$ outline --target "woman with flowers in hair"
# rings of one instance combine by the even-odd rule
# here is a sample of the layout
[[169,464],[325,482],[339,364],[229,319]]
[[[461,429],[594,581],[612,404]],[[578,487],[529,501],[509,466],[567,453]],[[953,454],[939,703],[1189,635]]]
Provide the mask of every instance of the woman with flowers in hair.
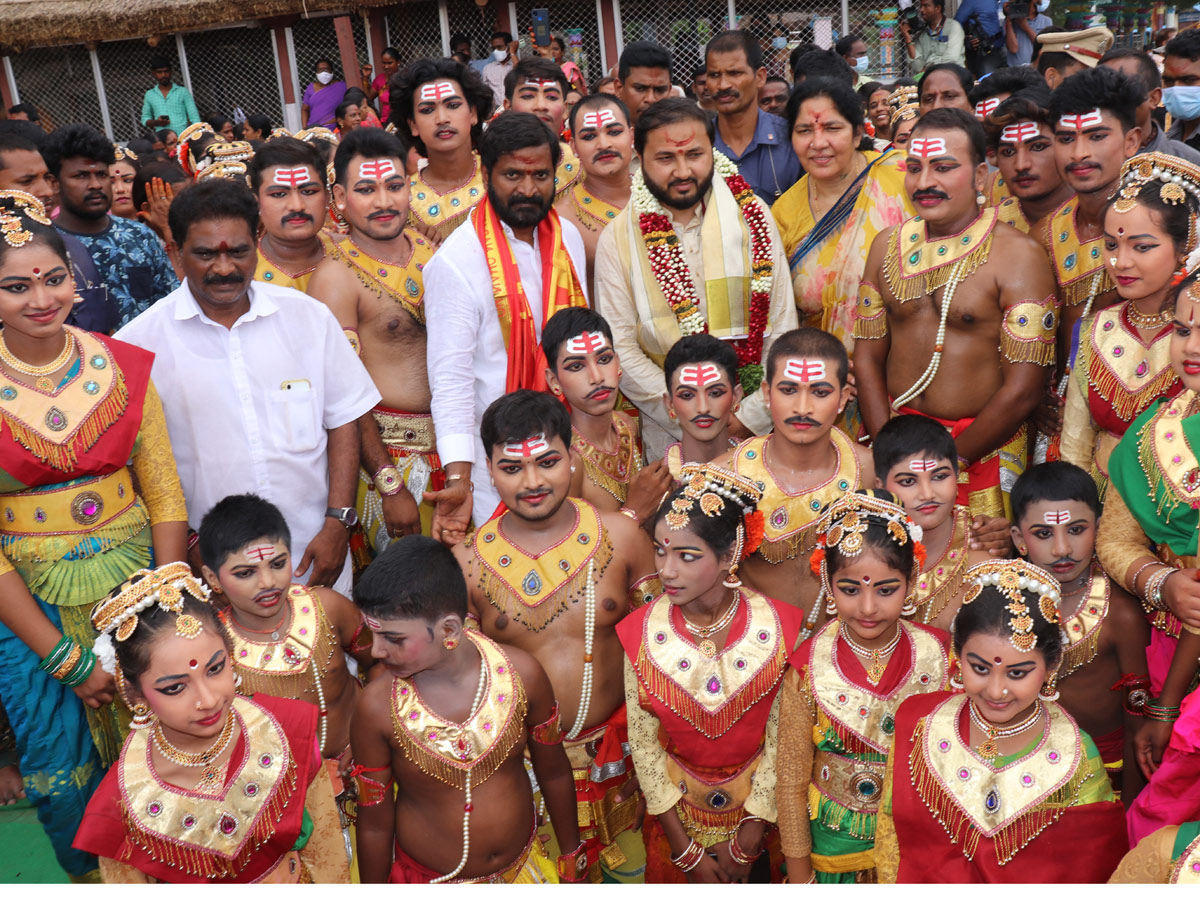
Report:
[[791,883],[850,883],[875,881],[874,847],[876,818],[898,707],[908,696],[946,690],[950,673],[947,632],[901,619],[912,612],[909,589],[926,560],[921,531],[887,490],[867,490],[843,495],[828,506],[820,526],[822,533],[810,564],[820,578],[831,621],[794,651],[782,691],[779,731],[777,800],[781,840]]
[[877,822],[875,857],[881,883],[1104,883],[1128,849],[1123,806],[1116,800],[1096,745],[1059,704],[1055,685],[1063,654],[1058,581],[1049,573],[1021,560],[992,560],[971,568],[966,576],[970,585],[952,626],[953,645],[961,670],[951,684],[957,691],[914,695],[903,702],[895,715],[894,738]]
[[778,854],[762,857],[774,842],[776,745],[779,688],[802,622],[802,611],[744,587],[737,575],[739,563],[754,550],[762,535],[762,514],[755,509],[762,493],[754,481],[713,465],[684,464],[681,471],[682,484],[661,505],[654,526],[654,545],[664,593],[617,624],[617,633],[626,654],[625,683],[630,748],[648,810],[642,831],[647,853],[647,883],[718,883],[778,880]]
[[224,629],[208,600],[209,592],[181,561],[152,570],[140,570],[96,606],[91,617],[99,633],[95,651],[133,714],[131,731],[116,762],[89,801],[74,846],[100,858],[101,878],[107,883],[349,883],[348,863],[331,781],[323,764],[317,742],[318,712],[310,703],[256,694],[252,699],[236,693],[238,681]]

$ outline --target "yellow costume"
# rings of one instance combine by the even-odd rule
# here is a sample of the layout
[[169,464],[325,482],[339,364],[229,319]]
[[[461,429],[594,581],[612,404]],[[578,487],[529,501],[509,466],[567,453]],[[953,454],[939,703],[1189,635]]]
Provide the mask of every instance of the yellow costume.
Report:
[[441,194],[425,182],[421,170],[410,179],[409,225],[427,233],[434,229],[443,240],[465,221],[468,212],[485,194],[479,157],[477,153],[473,153],[474,169],[470,178],[460,186]]
[[[260,281],[291,288],[305,293],[312,274],[321,260],[319,260],[310,267],[296,273],[289,273],[278,263],[270,259],[264,252],[260,238],[257,251],[258,261],[254,279]],[[322,259],[329,254],[331,249],[337,242],[327,231],[321,230],[318,235],[323,251]]]

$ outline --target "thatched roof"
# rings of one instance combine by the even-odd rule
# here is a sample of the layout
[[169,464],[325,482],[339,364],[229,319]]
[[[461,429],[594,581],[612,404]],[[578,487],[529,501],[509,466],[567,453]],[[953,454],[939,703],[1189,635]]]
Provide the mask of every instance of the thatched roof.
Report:
[[273,17],[398,4],[398,0],[0,0],[0,45],[7,53],[29,48],[111,40],[131,39]]

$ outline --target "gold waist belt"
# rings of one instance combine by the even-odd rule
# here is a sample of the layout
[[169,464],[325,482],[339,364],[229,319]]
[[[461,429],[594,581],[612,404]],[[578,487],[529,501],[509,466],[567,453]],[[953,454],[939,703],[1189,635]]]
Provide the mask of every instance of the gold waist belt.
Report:
[[813,785],[821,794],[842,806],[853,811],[871,814],[877,813],[886,772],[886,762],[866,761],[843,756],[824,751],[817,751],[814,756],[814,772]]
[[714,842],[727,839],[735,833],[738,823],[744,815],[743,808],[753,786],[753,779],[761,758],[761,747],[753,757],[740,767],[731,766],[723,771],[713,772],[703,776],[686,768],[671,756],[667,757],[667,775],[684,795],[676,808],[685,829],[707,846]]
[[80,533],[105,524],[130,508],[136,498],[128,468],[123,467],[111,474],[59,486],[51,489],[1,495],[3,512],[0,516],[0,533],[15,535],[47,535]]
[[433,452],[436,446],[433,423],[431,414],[414,414],[401,412],[377,406],[372,412],[378,427],[385,446],[426,453]]

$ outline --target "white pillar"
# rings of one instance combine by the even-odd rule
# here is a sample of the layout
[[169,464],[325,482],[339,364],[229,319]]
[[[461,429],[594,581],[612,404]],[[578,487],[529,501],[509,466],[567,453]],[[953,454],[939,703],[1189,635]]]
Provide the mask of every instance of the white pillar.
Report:
[[285,97],[280,60],[275,33],[274,29],[265,29],[269,36],[272,50],[280,102],[280,107],[283,120],[280,124],[292,131],[288,125],[288,106]]
[[285,40],[288,56],[291,64],[293,83],[293,94],[296,99],[296,104],[284,107],[285,127],[294,132],[301,130],[301,109],[302,99],[298,78],[298,64],[295,47],[292,27],[288,26],[284,28]]
[[11,89],[14,105],[21,102],[17,83],[11,62],[11,58],[6,55],[3,58],[3,69],[9,85]]
[[519,44],[520,38],[520,31],[517,22],[517,7],[516,3],[511,0],[508,4],[508,10],[510,29],[514,38]]
[[[602,0],[595,0],[596,17],[600,52],[601,73],[601,77],[607,74],[609,65],[607,60],[606,41],[602,4]],[[7,56],[5,60],[7,65]]]
[[[374,51],[374,43],[371,39],[371,28],[369,20],[369,14],[365,11],[360,14],[361,16],[367,47],[368,63],[372,66],[373,70],[376,66]],[[385,41],[386,39],[386,16],[385,18]]]
[[624,47],[623,32],[623,26],[621,18],[620,5],[620,0],[612,0],[612,4],[615,32],[615,40],[618,56],[622,52]]
[[109,140],[113,141],[114,137],[100,65],[97,51],[89,48],[89,53],[98,100],[102,119],[103,129]]
[[848,0],[841,0],[841,36],[844,36],[850,32]]
[[[451,52],[450,43],[450,32],[447,7],[447,0],[438,0],[438,12],[443,52],[443,56],[449,57]],[[472,53],[475,52],[474,46],[472,46]]]
[[732,30],[737,28],[737,16],[735,0],[727,0],[727,9],[728,29]]
[[181,74],[184,81],[184,85],[190,93],[194,95],[183,37],[182,33],[176,33],[175,38],[177,53]]

